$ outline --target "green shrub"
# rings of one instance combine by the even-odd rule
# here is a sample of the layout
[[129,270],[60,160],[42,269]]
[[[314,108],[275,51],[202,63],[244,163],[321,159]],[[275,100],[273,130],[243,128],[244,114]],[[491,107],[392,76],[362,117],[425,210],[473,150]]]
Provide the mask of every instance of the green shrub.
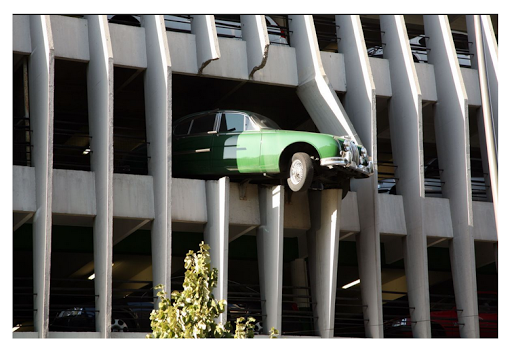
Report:
[[[255,318],[250,317],[246,320],[242,317],[237,319],[234,334],[230,323],[223,324],[220,322],[216,323],[215,319],[226,310],[226,300],[217,301],[212,293],[213,288],[217,285],[218,269],[210,267],[211,260],[208,245],[202,242],[197,253],[191,250],[186,256],[184,265],[186,269],[182,292],[172,291],[170,300],[161,284],[154,288],[160,290],[157,295],[160,299],[158,310],[153,310],[150,316],[152,332],[145,337],[150,338],[253,338]],[[273,327],[269,336],[274,339],[279,332]]]

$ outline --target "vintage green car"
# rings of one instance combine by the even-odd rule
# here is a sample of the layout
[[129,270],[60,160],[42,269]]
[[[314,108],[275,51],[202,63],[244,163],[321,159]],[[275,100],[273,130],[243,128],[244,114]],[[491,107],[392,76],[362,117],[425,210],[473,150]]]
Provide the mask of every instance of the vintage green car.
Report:
[[285,179],[292,191],[304,191],[312,187],[317,189],[330,188],[342,188],[347,192],[350,178],[368,178],[373,172],[373,164],[365,148],[346,138],[325,134],[299,131],[283,130],[273,121],[266,117],[254,112],[234,110],[214,110],[188,115],[176,121],[173,128],[173,177],[181,177],[210,179],[228,176],[232,179],[246,179],[284,185]]

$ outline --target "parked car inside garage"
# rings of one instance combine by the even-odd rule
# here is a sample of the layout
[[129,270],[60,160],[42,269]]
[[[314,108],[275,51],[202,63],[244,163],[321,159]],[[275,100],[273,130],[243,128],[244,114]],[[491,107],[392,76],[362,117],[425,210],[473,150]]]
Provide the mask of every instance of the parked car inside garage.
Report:
[[373,174],[373,162],[364,147],[347,138],[325,134],[297,131],[283,130],[271,119],[254,112],[234,110],[213,110],[188,115],[176,121],[173,130],[173,176],[208,179],[226,176],[236,179],[264,180],[270,183],[284,184],[284,180],[293,191],[305,191],[313,185],[316,188],[343,188],[347,193],[350,178],[366,178]]

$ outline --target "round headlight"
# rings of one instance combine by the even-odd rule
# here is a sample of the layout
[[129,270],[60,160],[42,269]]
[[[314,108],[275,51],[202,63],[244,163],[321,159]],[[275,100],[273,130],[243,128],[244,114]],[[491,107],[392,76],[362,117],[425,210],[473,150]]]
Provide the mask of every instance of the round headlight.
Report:
[[350,141],[347,139],[345,139],[343,143],[343,148],[345,152],[350,151]]

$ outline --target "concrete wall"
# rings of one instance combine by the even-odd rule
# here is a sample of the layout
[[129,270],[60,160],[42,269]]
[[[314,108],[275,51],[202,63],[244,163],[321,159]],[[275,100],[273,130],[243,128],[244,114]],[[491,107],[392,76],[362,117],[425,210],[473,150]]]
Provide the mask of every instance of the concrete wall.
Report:
[[17,16],[12,16],[13,20],[13,52],[29,54],[31,53],[30,22],[30,15],[15,15]]
[[94,172],[63,170],[58,169],[54,170],[53,185],[53,203],[52,212],[63,214],[72,214],[93,216],[96,215],[96,198]]
[[89,61],[89,52],[88,23],[87,19],[53,15],[50,17],[53,34],[54,32],[55,53],[55,57],[71,59],[82,61]]

